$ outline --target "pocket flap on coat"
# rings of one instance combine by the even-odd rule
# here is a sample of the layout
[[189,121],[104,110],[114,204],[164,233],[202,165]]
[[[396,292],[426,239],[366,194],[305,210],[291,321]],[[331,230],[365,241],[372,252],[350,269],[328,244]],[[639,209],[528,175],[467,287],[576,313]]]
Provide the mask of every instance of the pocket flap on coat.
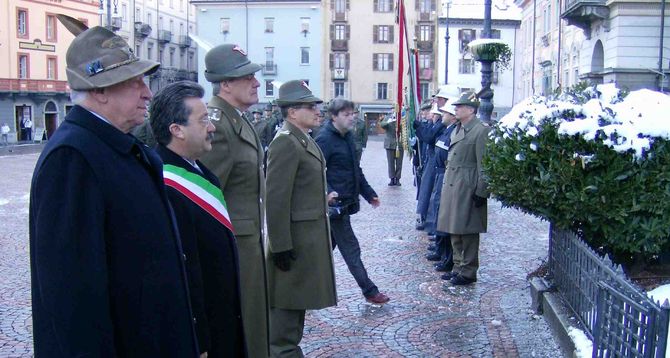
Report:
[[249,236],[258,234],[259,230],[256,225],[254,219],[238,219],[233,222],[233,225],[235,232],[236,237],[245,236]]
[[324,211],[314,210],[304,210],[302,211],[292,211],[291,214],[291,220],[294,221],[304,221],[317,220],[325,216],[325,212]]

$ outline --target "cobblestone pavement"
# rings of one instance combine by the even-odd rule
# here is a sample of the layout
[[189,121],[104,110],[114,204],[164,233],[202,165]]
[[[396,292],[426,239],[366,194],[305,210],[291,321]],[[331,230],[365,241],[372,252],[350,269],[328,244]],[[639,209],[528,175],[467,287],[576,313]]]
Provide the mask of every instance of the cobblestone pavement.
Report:
[[[328,309],[308,312],[302,348],[308,357],[561,357],[559,349],[543,319],[532,316],[526,274],[536,268],[546,255],[548,225],[514,210],[504,209],[496,202],[489,200],[489,233],[482,235],[478,282],[468,287],[450,288],[443,292],[443,282],[424,256],[428,242],[426,237],[414,229],[415,189],[412,185],[411,169],[406,158],[401,187],[388,187],[385,155],[380,138],[372,137],[363,156],[362,166],[368,180],[380,197],[382,204],[377,210],[363,203],[361,212],[352,217],[353,225],[361,244],[363,260],[372,279],[392,300],[384,306],[367,304],[337,250],[335,256],[339,305]],[[37,154],[0,157],[0,278],[0,357],[32,357],[27,221],[29,185]]]

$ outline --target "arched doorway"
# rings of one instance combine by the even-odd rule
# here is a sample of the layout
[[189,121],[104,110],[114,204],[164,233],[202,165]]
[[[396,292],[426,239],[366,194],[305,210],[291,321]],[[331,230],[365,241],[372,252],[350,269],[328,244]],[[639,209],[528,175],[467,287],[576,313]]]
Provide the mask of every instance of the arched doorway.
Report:
[[56,129],[58,125],[58,110],[56,104],[52,101],[47,101],[44,108],[44,114],[45,132],[46,138],[42,139],[48,139],[52,136]]
[[591,73],[601,73],[604,69],[604,52],[602,43],[599,39],[595,45],[593,51],[591,62]]

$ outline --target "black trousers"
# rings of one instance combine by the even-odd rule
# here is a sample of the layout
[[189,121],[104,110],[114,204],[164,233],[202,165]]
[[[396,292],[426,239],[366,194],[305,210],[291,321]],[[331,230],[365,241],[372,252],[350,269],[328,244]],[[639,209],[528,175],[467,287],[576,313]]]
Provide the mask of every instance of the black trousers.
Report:
[[361,251],[360,246],[351,226],[350,217],[347,213],[338,218],[330,220],[333,249],[337,246],[344,259],[347,266],[360,288],[365,297],[371,297],[379,293],[377,286],[371,281],[361,259]]

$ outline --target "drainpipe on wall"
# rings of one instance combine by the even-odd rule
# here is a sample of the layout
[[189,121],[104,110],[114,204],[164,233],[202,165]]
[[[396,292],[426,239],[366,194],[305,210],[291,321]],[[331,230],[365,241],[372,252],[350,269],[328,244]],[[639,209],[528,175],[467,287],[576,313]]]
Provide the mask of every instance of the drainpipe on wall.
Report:
[[248,51],[249,49],[249,17],[248,0],[245,0],[245,50]]
[[[557,19],[558,27],[558,45],[557,68],[557,82],[558,86],[562,91],[561,72],[561,66],[562,60],[561,62],[562,39],[561,22],[560,15]],[[562,7],[562,1],[558,0],[559,12]]]
[[531,79],[531,87],[532,95],[535,95],[535,84],[534,79],[535,65],[535,59],[536,37],[536,1],[538,0],[530,0],[533,1],[533,25],[532,48],[532,56]]
[[663,72],[662,64],[663,58],[664,34],[665,11],[665,7],[666,1],[662,0],[661,5],[661,15],[660,38],[659,52],[658,69],[658,87],[659,91],[663,91],[663,83],[665,76]]

